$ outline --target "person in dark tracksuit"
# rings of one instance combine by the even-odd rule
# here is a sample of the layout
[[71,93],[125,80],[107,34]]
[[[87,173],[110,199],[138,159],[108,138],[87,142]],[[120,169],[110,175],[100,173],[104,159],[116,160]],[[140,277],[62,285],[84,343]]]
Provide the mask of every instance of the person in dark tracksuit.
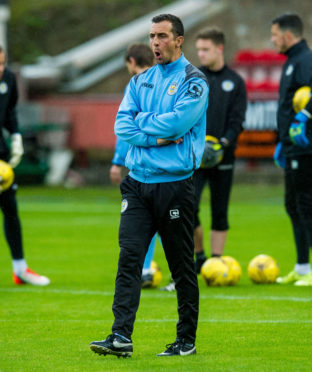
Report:
[[193,236],[194,198],[194,189],[191,177],[194,171],[200,164],[205,142],[206,111],[208,102],[208,86],[204,75],[196,68],[190,64],[181,51],[181,46],[184,40],[184,28],[179,18],[168,13],[153,18],[150,34],[150,42],[157,64],[143,73],[132,78],[116,117],[115,134],[131,145],[126,158],[126,165],[131,173],[121,182],[122,203],[119,236],[120,252],[113,307],[115,320],[112,329],[113,333],[102,341],[95,341],[90,344],[90,349],[99,354],[111,354],[119,356],[131,356],[133,349],[131,338],[136,312],[139,307],[141,271],[148,245],[156,231],[160,234],[168,264],[176,284],[179,316],[176,339],[160,356],[178,355],[183,356],[196,353],[195,343],[198,315],[198,285],[193,256],[194,252]]
[[202,191],[208,182],[210,190],[211,217],[210,248],[212,256],[219,256],[223,254],[229,226],[228,221],[228,207],[233,177],[237,137],[243,129],[242,125],[245,118],[247,99],[245,84],[242,78],[224,63],[224,53],[225,37],[223,31],[216,27],[211,27],[200,31],[196,38],[196,48],[201,65],[200,69],[205,75],[209,84],[209,106],[207,110],[207,117],[206,134],[217,138],[223,147],[224,155],[220,163],[209,169],[199,168],[194,174],[194,181],[196,200],[194,234],[196,261],[196,270],[199,274],[202,264],[207,260],[204,249],[203,229],[199,217],[199,208]]
[[[22,138],[18,130],[18,123],[16,115],[16,107],[18,96],[16,81],[14,74],[9,69],[5,67],[6,59],[6,53],[0,45],[0,140],[0,159],[10,164],[14,168],[18,165],[23,154],[23,149]],[[15,284],[21,284],[28,283],[34,285],[47,285],[50,281],[47,277],[41,276],[28,268],[23,252],[21,226],[17,208],[17,204],[15,196],[17,188],[17,185],[14,183],[9,189],[2,191],[0,186],[0,205],[4,218],[4,230],[6,239],[10,249],[12,259],[13,271],[13,280]],[[11,152],[7,146],[4,137],[4,130],[9,131],[11,142]]]
[[312,286],[312,274],[309,259],[309,250],[312,245],[312,117],[312,101],[311,97],[305,108],[295,114],[292,101],[295,93],[298,89],[304,86],[312,87],[312,53],[303,37],[303,22],[297,14],[286,14],[273,19],[271,29],[271,40],[279,52],[285,54],[287,58],[282,70],[279,93],[278,111],[277,116],[279,142],[276,147],[274,158],[276,164],[285,169],[285,206],[291,221],[296,245],[297,259],[294,269],[285,276],[277,278],[277,282],[281,284],[294,284],[298,286]]

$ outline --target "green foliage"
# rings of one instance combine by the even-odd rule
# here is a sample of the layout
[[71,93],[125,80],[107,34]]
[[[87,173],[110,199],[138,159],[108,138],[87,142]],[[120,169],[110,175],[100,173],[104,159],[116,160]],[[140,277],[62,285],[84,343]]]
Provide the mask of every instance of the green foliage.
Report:
[[138,0],[48,0],[41,1],[35,0],[15,0],[10,2],[11,10],[11,19],[9,25],[9,41],[10,57],[11,61],[22,63],[22,64],[34,62],[37,57],[41,55],[56,55],[126,23],[149,12],[174,1],[172,0],[154,0],[150,1]]
[[[111,371],[143,372],[150,371],[205,371],[261,372],[312,371],[311,348],[311,309],[312,293],[311,288],[271,285],[255,285],[247,278],[247,266],[250,259],[261,253],[271,254],[280,264],[282,274],[286,274],[293,267],[295,260],[295,251],[289,222],[283,207],[281,186],[234,185],[230,210],[231,229],[229,235],[226,253],[236,258],[242,265],[243,277],[236,287],[207,288],[199,276],[200,294],[200,311],[197,342],[198,355],[184,358],[157,358],[154,354],[164,350],[165,344],[174,341],[177,316],[176,294],[163,292],[156,289],[143,291],[134,331],[134,353],[132,358],[126,360],[113,357],[99,357],[89,350],[88,342],[104,338],[109,334],[113,318],[111,309],[118,256],[118,229],[120,210],[120,196],[117,188],[71,190],[38,188],[22,188],[19,192],[19,207],[22,219],[27,260],[33,269],[50,277],[53,283],[48,287],[14,286],[11,280],[11,265],[5,241],[1,237],[0,306],[0,371],[24,371],[78,372]],[[169,279],[169,272],[162,248],[158,244],[155,258],[164,273],[163,286]],[[201,214],[205,232],[209,231],[208,193],[204,193]],[[209,238],[207,232],[204,240],[208,243]]]

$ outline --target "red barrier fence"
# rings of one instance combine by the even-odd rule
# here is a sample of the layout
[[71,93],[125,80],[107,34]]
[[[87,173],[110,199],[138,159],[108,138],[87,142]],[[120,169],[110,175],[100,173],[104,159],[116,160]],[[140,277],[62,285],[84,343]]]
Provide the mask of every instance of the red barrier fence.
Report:
[[94,98],[85,98],[80,96],[74,97],[67,97],[61,96],[43,100],[39,103],[49,106],[57,107],[68,110],[69,114],[69,119],[71,123],[71,129],[69,139],[69,146],[76,150],[84,150],[102,148],[113,149],[116,141],[113,129],[116,115],[121,99],[121,98],[108,99],[104,98],[102,99],[98,97]]
[[283,64],[287,57],[272,50],[257,50],[245,49],[238,52],[235,57],[232,66],[245,80],[248,96],[248,105],[244,127],[244,132],[239,136],[236,156],[243,158],[272,158],[276,143],[276,115],[279,84]]

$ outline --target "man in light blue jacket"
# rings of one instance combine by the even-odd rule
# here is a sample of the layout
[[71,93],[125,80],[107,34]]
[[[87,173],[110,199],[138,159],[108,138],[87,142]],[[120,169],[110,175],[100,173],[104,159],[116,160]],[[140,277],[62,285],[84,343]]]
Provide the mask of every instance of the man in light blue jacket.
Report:
[[126,160],[126,167],[131,171],[121,184],[122,202],[119,235],[120,252],[113,307],[115,320],[112,329],[113,333],[104,340],[91,342],[90,349],[97,353],[127,357],[132,355],[133,349],[131,338],[134,322],[140,299],[140,283],[142,266],[148,245],[156,231],[160,234],[170,270],[176,285],[179,316],[176,341],[169,345],[165,351],[157,356],[187,355],[196,354],[195,342],[198,316],[198,286],[194,263],[193,222],[194,210],[194,189],[191,175],[200,165],[205,142],[206,112],[208,101],[208,86],[205,76],[196,68],[189,63],[181,51],[184,35],[183,25],[180,19],[170,14],[163,14],[153,18],[150,34],[150,43],[156,59],[157,65],[132,78],[129,87],[120,106],[115,123],[115,134],[130,145]]
[[[143,43],[134,43],[129,46],[125,55],[125,61],[130,77],[143,72],[154,65],[155,63],[154,53],[148,45]],[[117,137],[115,148],[114,156],[112,160],[112,165],[110,169],[110,179],[112,183],[120,185],[122,178],[122,169],[125,165],[125,159],[129,148],[129,144]],[[151,241],[146,255],[142,271],[142,277],[141,284],[142,288],[152,288],[153,284],[153,273],[152,264],[156,243],[156,233]],[[124,95],[128,88],[129,83],[124,91]]]

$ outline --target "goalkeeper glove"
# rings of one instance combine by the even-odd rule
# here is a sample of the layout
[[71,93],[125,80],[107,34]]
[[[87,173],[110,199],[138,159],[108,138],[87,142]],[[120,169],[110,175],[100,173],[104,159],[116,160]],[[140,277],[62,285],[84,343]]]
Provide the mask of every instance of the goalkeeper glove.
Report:
[[282,151],[282,142],[278,142],[277,146],[276,147],[274,152],[273,159],[277,167],[279,167],[285,169],[286,165],[286,159]]
[[306,125],[307,121],[311,118],[307,115],[309,114],[306,110],[302,110],[297,113],[295,117],[295,122],[291,124],[289,131],[289,135],[291,140],[294,144],[299,146],[302,147],[307,147],[310,143],[310,142],[306,135]]
[[212,136],[208,135],[207,135],[201,164],[201,168],[211,168],[215,166],[222,161],[224,152],[222,144],[218,141],[218,139]]
[[11,156],[9,162],[13,169],[14,168],[20,163],[22,156],[24,153],[22,138],[21,134],[17,133],[15,133],[11,135]]

